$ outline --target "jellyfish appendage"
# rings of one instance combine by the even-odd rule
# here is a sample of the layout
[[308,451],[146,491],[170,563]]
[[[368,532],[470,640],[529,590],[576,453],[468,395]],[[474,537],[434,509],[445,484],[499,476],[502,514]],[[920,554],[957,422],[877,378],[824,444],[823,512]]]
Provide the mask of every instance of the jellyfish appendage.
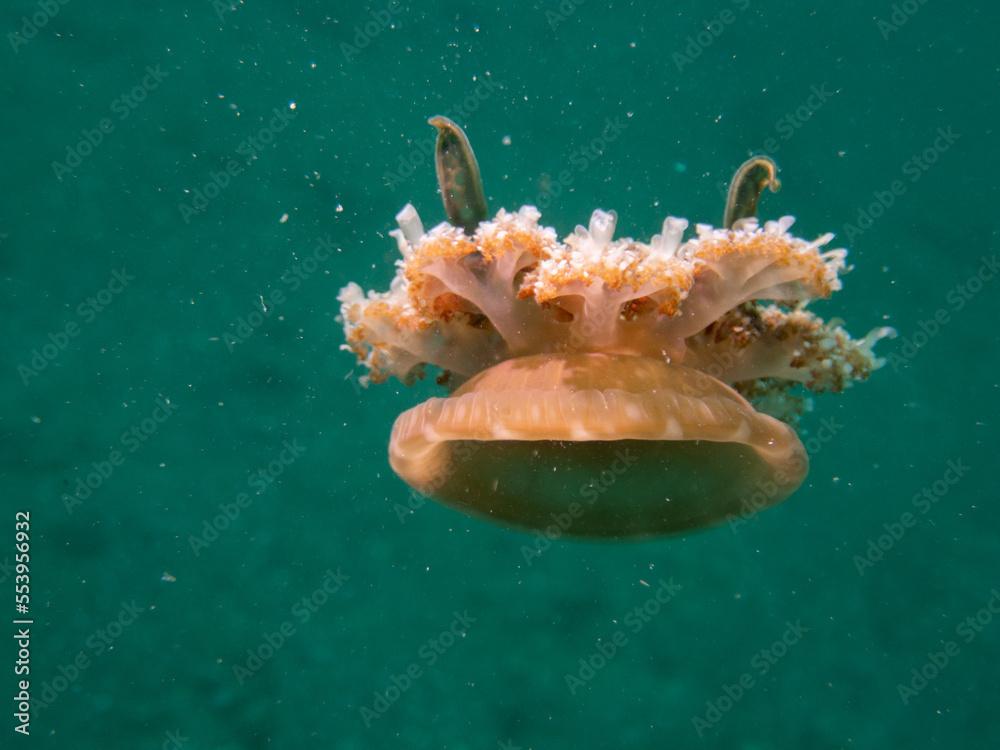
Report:
[[731,228],[739,221],[756,217],[758,200],[766,187],[776,193],[782,185],[777,177],[778,167],[769,156],[759,155],[746,160],[736,171],[729,185],[722,227]]
[[466,134],[456,123],[444,116],[436,116],[427,122],[439,130],[435,146],[435,168],[445,210],[451,224],[460,227],[468,234],[473,234],[479,223],[487,218],[488,212],[482,181],[477,161]]
[[839,326],[832,338],[807,315],[768,313],[759,316],[765,329],[752,337],[745,335],[746,321],[737,314],[742,305],[760,300],[794,303],[826,297],[839,288],[846,252],[825,249],[829,235],[808,242],[790,234],[790,216],[761,226],[746,220],[739,229],[723,230],[699,224],[695,236],[682,242],[675,228],[686,222],[669,216],[664,233],[647,244],[630,238],[615,240],[608,234],[608,212],[597,211],[589,229],[580,227],[560,242],[554,230],[539,224],[539,210],[527,205],[514,214],[501,209],[494,219],[480,223],[473,237],[445,222],[416,237],[414,227],[423,227],[411,206],[403,213],[397,237],[403,258],[388,292],[364,294],[356,284],[341,291],[341,313],[349,345],[379,381],[391,376],[408,381],[417,365],[433,365],[466,379],[506,358],[548,352],[600,351],[656,357],[708,366],[718,341],[725,341],[723,361],[738,358],[740,367],[720,366],[724,383],[751,377],[792,377],[799,382],[826,382],[803,368],[816,358],[802,355],[832,342],[832,358],[851,362],[857,373],[844,375],[845,382],[862,377],[878,364],[869,347],[853,340]]

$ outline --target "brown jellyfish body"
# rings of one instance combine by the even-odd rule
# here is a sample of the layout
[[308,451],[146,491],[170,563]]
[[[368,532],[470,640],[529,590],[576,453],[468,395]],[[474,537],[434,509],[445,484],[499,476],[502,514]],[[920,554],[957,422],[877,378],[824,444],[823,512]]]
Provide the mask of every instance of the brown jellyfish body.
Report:
[[648,536],[703,526],[781,501],[799,486],[809,465],[802,444],[790,426],[758,412],[736,391],[700,371],[646,357],[592,353],[533,355],[505,361],[476,375],[447,398],[433,398],[403,413],[393,426],[389,461],[398,475],[414,488],[470,513],[526,528],[564,527],[572,535],[600,537]]
[[469,514],[529,530],[557,527],[564,536],[629,539],[674,533],[708,526],[773,505],[792,495],[806,477],[809,461],[794,428],[806,399],[797,391],[839,391],[881,366],[872,346],[892,329],[881,328],[856,341],[836,322],[826,323],[803,308],[810,299],[826,297],[839,288],[846,250],[824,250],[832,234],[809,241],[790,235],[791,216],[759,225],[754,214],[762,190],[779,186],[773,161],[756,156],[738,169],[729,192],[723,229],[700,224],[685,242],[688,221],[670,216],[650,242],[614,238],[617,214],[596,209],[589,222],[560,241],[553,229],[539,225],[540,212],[529,205],[488,219],[477,163],[463,131],[448,119],[433,118],[439,131],[437,169],[448,221],[427,231],[411,204],[397,215],[399,229],[393,232],[402,256],[389,291],[364,293],[355,283],[343,288],[339,298],[348,347],[370,371],[364,383],[394,376],[409,384],[430,366],[443,370],[450,395],[430,399],[397,417],[388,454],[393,470],[414,489]]

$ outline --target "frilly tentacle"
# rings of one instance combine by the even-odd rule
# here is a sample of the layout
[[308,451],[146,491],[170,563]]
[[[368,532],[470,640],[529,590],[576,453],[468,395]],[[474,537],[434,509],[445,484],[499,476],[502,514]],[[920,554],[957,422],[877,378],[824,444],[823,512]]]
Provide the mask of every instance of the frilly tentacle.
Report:
[[628,238],[614,240],[617,214],[595,210],[590,222],[559,242],[554,230],[539,225],[539,210],[527,205],[515,213],[501,210],[493,220],[480,223],[473,236],[445,222],[426,232],[415,209],[408,204],[397,217],[400,228],[394,232],[402,256],[389,292],[364,294],[355,283],[342,289],[339,300],[349,346],[377,381],[391,375],[409,382],[428,363],[466,378],[507,357],[557,351],[600,351],[667,358],[709,370],[724,356],[730,362],[719,371],[725,382],[764,378],[795,380],[817,390],[838,390],[879,366],[871,346],[888,331],[877,331],[858,343],[838,325],[826,324],[806,311],[758,307],[747,304],[766,299],[793,307],[838,291],[847,256],[843,249],[826,250],[832,234],[809,241],[791,235],[792,217],[759,225],[754,218],[741,219],[729,230],[698,224],[694,238],[683,241],[688,221],[670,216],[648,244]]

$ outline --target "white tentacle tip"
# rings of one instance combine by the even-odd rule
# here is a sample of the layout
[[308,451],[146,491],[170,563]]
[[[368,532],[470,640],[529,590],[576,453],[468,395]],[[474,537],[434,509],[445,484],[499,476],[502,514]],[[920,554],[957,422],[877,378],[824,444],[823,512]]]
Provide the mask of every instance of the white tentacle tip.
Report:
[[786,215],[781,217],[776,221],[769,221],[765,223],[764,230],[766,233],[776,235],[784,235],[795,223],[795,216]]
[[654,235],[650,243],[651,250],[654,254],[666,257],[673,257],[679,248],[684,234],[689,224],[688,220],[671,216],[667,216],[663,223],[661,234]]
[[616,227],[618,216],[614,210],[607,212],[597,208],[592,214],[589,224],[589,233],[591,238],[598,246],[602,247],[610,242],[613,238]]
[[422,222],[416,209],[411,203],[407,203],[395,216],[399,229],[391,231],[390,235],[396,238],[401,254],[408,255],[412,247],[420,241],[425,233]]

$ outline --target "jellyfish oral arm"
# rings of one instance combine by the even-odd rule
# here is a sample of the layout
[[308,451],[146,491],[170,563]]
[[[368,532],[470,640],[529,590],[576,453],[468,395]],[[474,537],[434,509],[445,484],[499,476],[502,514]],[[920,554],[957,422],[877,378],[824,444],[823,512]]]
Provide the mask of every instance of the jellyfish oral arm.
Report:
[[686,340],[685,364],[710,374],[727,384],[764,379],[776,379],[801,383],[813,391],[841,391],[854,381],[865,379],[884,362],[874,355],[874,346],[881,339],[896,334],[891,328],[878,328],[856,341],[836,322],[827,323],[806,310],[787,311],[772,305],[742,307],[729,312],[709,327]]
[[477,252],[461,258],[442,258],[431,261],[421,269],[426,297],[438,299],[445,292],[468,303],[467,309],[483,314],[504,341],[512,354],[531,350],[532,342],[547,335],[547,319],[542,310],[531,301],[519,299],[515,279],[521,271],[534,264],[536,259],[529,251],[516,249],[495,259],[492,263],[484,261]]
[[[756,300],[796,303],[827,296],[840,287],[839,273],[846,266],[844,250],[822,251],[831,234],[810,242],[790,235],[791,217],[758,226],[754,219],[741,220],[735,229],[725,230],[698,225],[696,237],[681,243],[686,221],[668,216],[662,232],[646,244],[627,238],[614,241],[615,213],[595,210],[588,228],[579,227],[561,243],[553,230],[539,225],[539,211],[527,205],[514,214],[501,210],[493,220],[481,222],[471,238],[460,229],[444,223],[427,232],[410,205],[398,215],[400,228],[395,235],[403,255],[389,293],[363,295],[355,284],[341,292],[342,314],[350,347],[371,369],[376,380],[392,375],[411,380],[419,363],[428,363],[466,377],[505,358],[555,351],[604,351],[698,362],[699,353],[686,354],[687,340],[705,349],[698,335],[745,303]],[[810,326],[802,325],[791,336],[788,322],[731,355],[741,363],[733,374],[764,373],[756,377],[789,377],[804,383],[813,379],[798,363],[796,347],[822,337]],[[791,340],[809,333],[804,343]]]
[[810,243],[787,233],[794,221],[790,216],[776,222],[768,222],[761,230],[753,220],[743,222],[738,230],[718,230],[700,225],[698,239],[688,244],[687,250],[695,265],[696,280],[685,299],[678,334],[684,337],[693,335],[745,302],[761,300],[784,302],[800,302],[827,297],[842,286],[838,276],[845,266],[846,250],[819,251],[834,236],[827,234]]
[[423,365],[428,364],[467,377],[495,363],[503,349],[502,342],[491,332],[471,325],[460,315],[429,320],[398,299],[402,292],[396,290],[383,294],[371,293],[366,297],[358,285],[352,284],[342,290],[339,297],[347,342],[343,347],[355,353],[359,360],[371,373],[360,381],[366,385],[369,379],[380,382],[393,375],[406,384],[423,375]]

